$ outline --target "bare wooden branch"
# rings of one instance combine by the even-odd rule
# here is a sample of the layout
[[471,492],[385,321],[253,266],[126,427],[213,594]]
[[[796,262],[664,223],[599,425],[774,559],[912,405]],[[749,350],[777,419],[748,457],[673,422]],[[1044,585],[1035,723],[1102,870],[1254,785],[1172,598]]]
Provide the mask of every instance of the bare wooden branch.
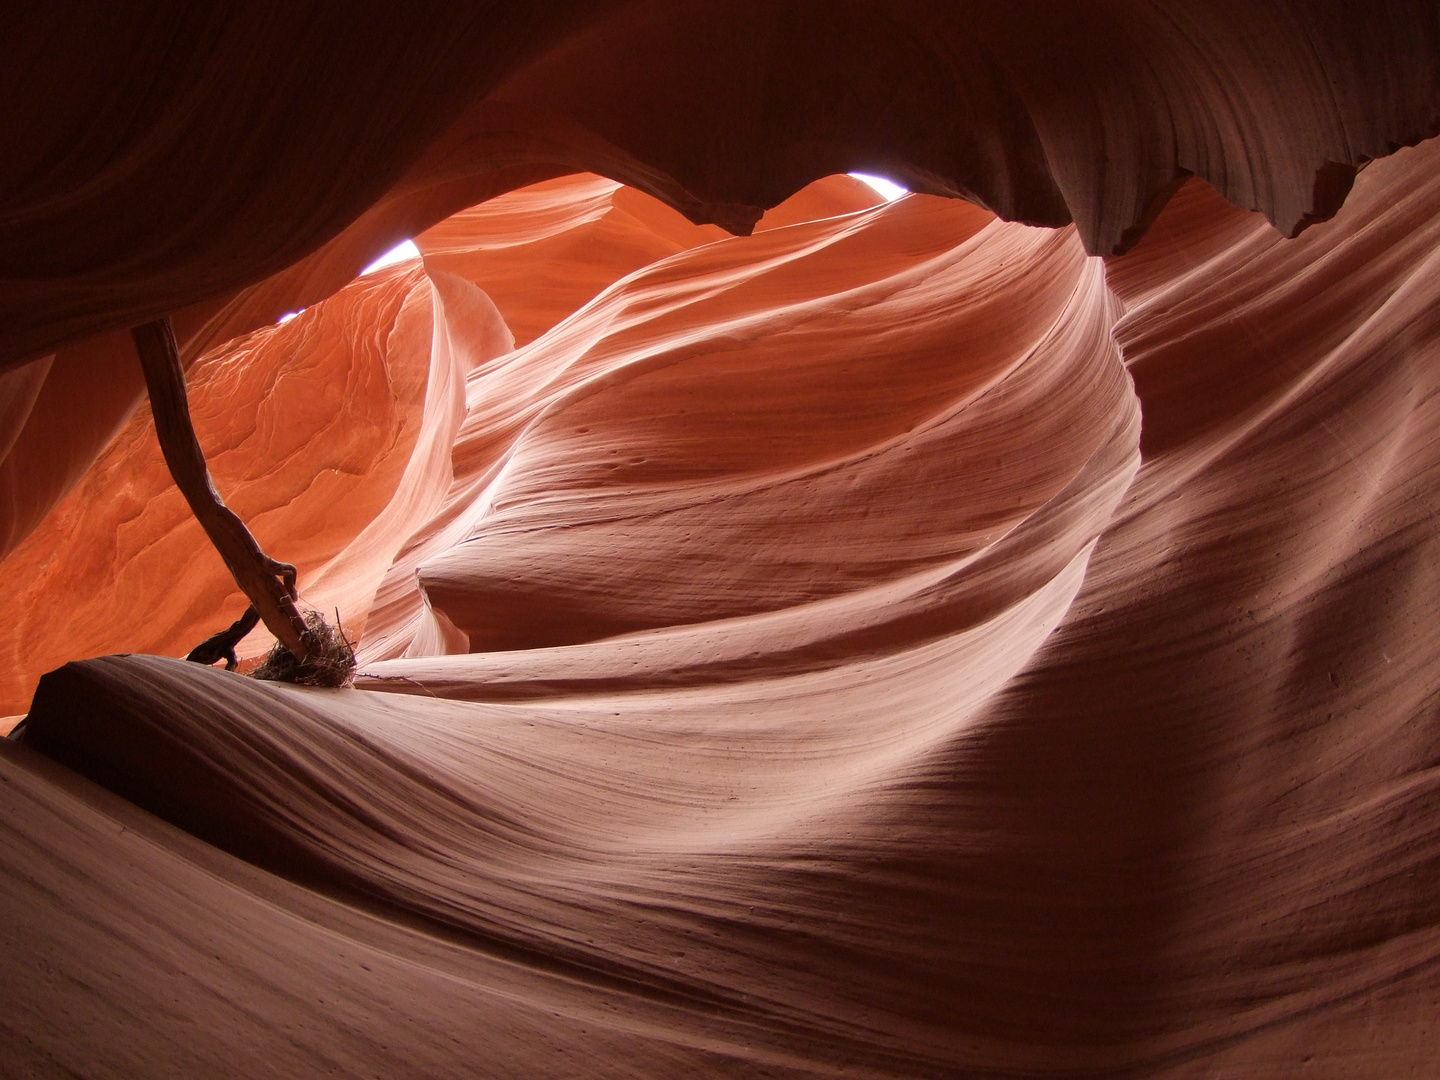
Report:
[[183,370],[170,321],[164,317],[131,330],[143,368],[160,446],[172,477],[238,585],[248,597],[268,629],[302,662],[309,657],[304,640],[306,625],[295,606],[295,568],[267,557],[239,517],[227,508],[214,487],[190,417]]

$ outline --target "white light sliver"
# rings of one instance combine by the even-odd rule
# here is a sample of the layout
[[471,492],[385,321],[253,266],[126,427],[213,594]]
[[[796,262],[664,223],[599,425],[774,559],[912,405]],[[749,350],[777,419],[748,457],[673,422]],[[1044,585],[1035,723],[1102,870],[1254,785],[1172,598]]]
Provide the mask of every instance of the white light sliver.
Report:
[[360,276],[364,276],[393,265],[413,259],[421,258],[421,253],[411,239],[406,239],[379,257],[360,271]]
[[910,193],[907,189],[885,178],[863,173],[852,172],[848,175],[869,185],[888,202]]

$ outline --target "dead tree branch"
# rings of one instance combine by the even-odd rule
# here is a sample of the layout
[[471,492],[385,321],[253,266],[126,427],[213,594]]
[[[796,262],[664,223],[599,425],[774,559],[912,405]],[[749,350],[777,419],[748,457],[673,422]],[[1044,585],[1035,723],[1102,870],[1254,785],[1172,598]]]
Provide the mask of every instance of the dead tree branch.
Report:
[[183,370],[169,318],[162,318],[131,330],[143,368],[160,446],[173,479],[238,585],[248,597],[268,629],[302,662],[309,657],[304,640],[306,625],[295,606],[295,568],[267,557],[239,517],[227,508],[214,487],[190,417]]

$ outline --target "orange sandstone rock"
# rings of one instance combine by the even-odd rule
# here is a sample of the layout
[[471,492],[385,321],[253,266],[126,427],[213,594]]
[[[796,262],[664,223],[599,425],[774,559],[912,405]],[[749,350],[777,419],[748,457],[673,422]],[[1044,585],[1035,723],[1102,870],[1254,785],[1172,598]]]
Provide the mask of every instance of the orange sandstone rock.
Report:
[[[332,1066],[452,1073],[481,1053],[518,1073],[679,1073],[1100,1076],[1427,1075],[1440,967],[1435,702],[1434,480],[1440,461],[1434,374],[1439,147],[1427,145],[1368,168],[1337,219],[1291,242],[1197,186],[1184,189],[1133,254],[1107,263],[1081,253],[1075,236],[1000,223],[964,206],[921,199],[682,252],[635,274],[533,342],[472,369],[445,503],[398,559],[366,633],[412,655],[369,664],[364,693],[301,692],[154,657],[105,657],[48,675],[30,715],[30,744],[126,796],[122,802],[19,748],[0,755],[11,876],[0,898],[5,954],[71,977],[27,979],[9,1019],[60,1062],[234,1062],[310,1075]],[[437,610],[457,612],[512,580],[531,595],[490,633],[494,652],[457,653],[437,619],[427,635],[412,566]],[[643,628],[545,646],[519,618],[542,604],[562,630],[607,602]],[[121,1011],[116,996],[74,988],[118,986],[147,1021],[99,1044],[84,1034]],[[656,522],[689,514],[724,541],[702,559]],[[770,593],[749,587],[745,567],[766,559]],[[598,449],[639,446],[612,471]],[[489,529],[518,525],[503,548]]]
[[[405,265],[359,281],[285,325],[265,328],[204,355],[189,371],[192,412],[218,488],[266,546],[300,566],[305,601],[327,613],[338,610],[348,634],[364,637],[371,601],[396,552],[439,507],[452,482],[452,444],[464,410],[466,376],[513,348],[506,317],[533,332],[549,327],[613,281],[650,262],[725,234],[691,225],[657,201],[595,177],[574,177],[516,192],[463,214],[422,236],[425,265]],[[0,422],[16,429],[0,482],[10,482],[11,535],[23,543],[2,565],[10,586],[0,600],[0,654],[9,657],[0,687],[0,713],[20,713],[41,673],[71,658],[114,651],[145,651],[178,656],[239,613],[245,603],[171,485],[143,407],[82,481],[74,474],[96,448],[79,439],[58,451],[45,449],[44,432],[63,414],[88,433],[123,418],[144,385],[128,342],[117,336],[5,375],[10,392]],[[835,177],[780,208],[794,218],[877,202],[850,179]],[[78,483],[43,526],[44,495]],[[241,648],[245,657],[263,653],[269,640],[262,628]],[[509,311],[504,313],[459,272],[497,291]]]
[[[24,746],[0,743],[0,919],[6,1068],[24,1075],[358,1074],[676,1076],[1433,1077],[1440,978],[1436,579],[1438,154],[1439,105],[1433,4],[1144,3],[666,4],[321,12],[20,13],[0,45],[0,71],[12,72],[0,180],[0,478],[7,546],[42,522],[0,566],[12,697],[49,662],[118,646],[97,624],[163,649],[228,594],[146,450],[131,371],[106,335],[167,311],[182,329],[222,485],[277,554],[310,562],[306,591],[363,619],[368,679],[348,694],[275,687],[159,657],[104,657],[59,669],[36,692]],[[710,223],[742,232],[813,178],[850,167],[885,172],[931,195],[962,194],[997,214],[922,196],[828,220],[779,208],[759,236],[708,243]],[[437,261],[340,288],[371,255],[417,233]],[[514,245],[493,205],[442,225],[458,209],[548,179],[512,200]],[[585,167],[660,198],[695,227],[602,180],[553,178]],[[796,202],[846,204],[844,181]],[[572,264],[581,236],[615,245]],[[302,304],[295,323],[238,338]]]

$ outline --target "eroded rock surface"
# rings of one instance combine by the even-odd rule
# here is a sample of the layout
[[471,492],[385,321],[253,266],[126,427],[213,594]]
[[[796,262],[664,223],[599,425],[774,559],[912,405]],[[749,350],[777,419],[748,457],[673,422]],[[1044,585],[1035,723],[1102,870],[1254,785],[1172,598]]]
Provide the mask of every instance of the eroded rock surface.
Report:
[[[1430,1076],[1440,972],[1437,591],[1439,147],[1428,143],[1369,166],[1337,218],[1291,239],[1192,180],[1130,254],[1087,256],[1077,233],[1009,224],[966,204],[924,196],[714,242],[676,244],[669,211],[616,216],[632,197],[582,177],[509,196],[421,236],[428,261],[360,282],[290,323],[201,358],[194,379],[292,378],[346,341],[357,395],[339,445],[374,462],[370,494],[295,498],[292,537],[330,560],[309,587],[354,610],[366,672],[356,692],[297,691],[155,657],[114,657],[73,664],[45,677],[22,746],[0,756],[6,1030],[31,1070],[457,1073],[483,1059],[496,1075],[1232,1076]],[[563,246],[566,202],[621,250],[494,303],[475,282],[510,230]],[[245,354],[294,340],[292,368]],[[214,423],[267,430],[232,401]],[[290,469],[327,444],[296,433]],[[309,394],[311,424],[340,423]],[[85,784],[36,749],[132,800]],[[358,392],[383,369],[390,395]],[[511,351],[509,319],[535,335]]]
[[1237,205],[1262,211],[1286,234],[1337,209],[1359,164],[1434,134],[1440,124],[1440,35],[1429,0],[1346,3],[1026,0],[1001,7],[979,0],[913,0],[891,5],[744,0],[724,5],[666,0],[548,0],[511,9],[445,6],[421,10],[316,8],[284,17],[201,5],[78,12],[40,7],[16,16],[0,52],[0,70],[15,72],[6,104],[6,163],[0,179],[1,366],[168,312],[222,306],[281,273],[291,294],[268,318],[319,299],[392,244],[494,194],[584,168],[656,195],[694,220],[745,231],[768,209],[820,176],[856,169],[887,173],[919,190],[970,197],[1008,219],[1057,226],[1074,221],[1089,252],[1108,253],[1132,243],[1183,175],[1199,175]]

